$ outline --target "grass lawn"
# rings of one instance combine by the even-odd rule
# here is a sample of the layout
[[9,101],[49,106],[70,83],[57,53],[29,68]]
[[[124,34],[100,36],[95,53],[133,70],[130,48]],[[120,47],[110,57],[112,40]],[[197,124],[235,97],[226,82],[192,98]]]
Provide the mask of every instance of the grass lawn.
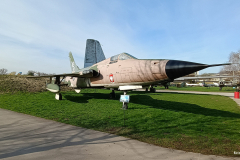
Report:
[[[236,89],[233,89],[233,87],[223,87],[221,91],[219,89],[219,87],[209,87],[211,88],[197,86],[195,87],[186,87],[176,88],[178,87],[169,86],[169,89],[167,90],[173,90],[188,91],[195,91],[208,92],[232,92],[232,93],[236,92]],[[165,90],[165,88],[163,87],[159,87],[159,86],[155,88],[158,90]]]
[[63,92],[63,101],[58,101],[54,99],[54,94],[49,92],[31,93],[5,94],[0,95],[0,108],[3,108],[15,111],[61,122],[91,129],[102,131],[136,139],[145,142],[165,147],[200,153],[207,154],[234,156],[234,151],[240,151],[240,108],[233,100],[227,97],[211,95],[183,94],[171,93],[128,92],[130,99],[129,109],[125,111],[125,127],[124,124],[124,110],[121,109],[122,105],[119,101],[119,97],[123,92],[116,92],[117,98],[113,100],[109,99],[110,90],[98,90],[94,94],[95,90],[90,89],[88,90],[82,90],[80,94],[73,92]]

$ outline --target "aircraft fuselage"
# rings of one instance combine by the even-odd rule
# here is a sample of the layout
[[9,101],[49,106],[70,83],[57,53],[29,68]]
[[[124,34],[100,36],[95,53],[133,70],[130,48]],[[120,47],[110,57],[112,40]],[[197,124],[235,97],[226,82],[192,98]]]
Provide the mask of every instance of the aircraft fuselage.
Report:
[[123,85],[147,85],[156,84],[162,81],[169,80],[165,70],[166,63],[170,60],[147,60],[131,59],[114,61],[110,61],[110,58],[91,66],[86,69],[93,69],[99,73],[99,76],[94,78],[88,78],[66,77],[66,81],[70,84],[71,83],[70,87],[78,88],[93,87],[117,88]]

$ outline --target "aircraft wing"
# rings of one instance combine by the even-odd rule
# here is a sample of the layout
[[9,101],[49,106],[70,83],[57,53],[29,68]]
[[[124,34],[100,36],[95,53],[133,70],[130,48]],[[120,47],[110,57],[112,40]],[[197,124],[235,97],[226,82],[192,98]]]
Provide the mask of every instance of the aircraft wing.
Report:
[[36,76],[29,76],[26,78],[34,78],[49,77],[65,77],[67,76],[72,77],[87,78],[96,77],[98,74],[99,73],[94,70],[85,70],[83,71],[82,71],[78,73],[74,73],[60,74],[52,75]]

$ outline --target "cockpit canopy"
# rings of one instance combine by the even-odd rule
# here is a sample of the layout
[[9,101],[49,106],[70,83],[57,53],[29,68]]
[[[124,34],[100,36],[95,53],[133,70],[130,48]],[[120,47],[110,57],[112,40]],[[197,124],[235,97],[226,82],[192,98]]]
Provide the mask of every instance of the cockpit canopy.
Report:
[[127,53],[122,53],[111,57],[110,60],[111,61],[125,60],[130,59],[137,59],[137,58]]

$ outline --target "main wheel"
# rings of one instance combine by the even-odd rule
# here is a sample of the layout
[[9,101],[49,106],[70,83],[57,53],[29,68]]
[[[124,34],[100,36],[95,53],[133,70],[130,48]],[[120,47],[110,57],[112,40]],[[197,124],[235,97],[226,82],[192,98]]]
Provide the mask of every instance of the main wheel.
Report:
[[109,95],[110,100],[111,99],[113,98],[112,93],[109,94]]
[[111,100],[112,99],[115,98],[115,94],[114,89],[110,94],[109,96]]
[[154,88],[150,88],[150,92],[155,93],[156,91],[156,89]]
[[55,98],[57,100],[62,100],[62,94],[60,93],[56,93]]

